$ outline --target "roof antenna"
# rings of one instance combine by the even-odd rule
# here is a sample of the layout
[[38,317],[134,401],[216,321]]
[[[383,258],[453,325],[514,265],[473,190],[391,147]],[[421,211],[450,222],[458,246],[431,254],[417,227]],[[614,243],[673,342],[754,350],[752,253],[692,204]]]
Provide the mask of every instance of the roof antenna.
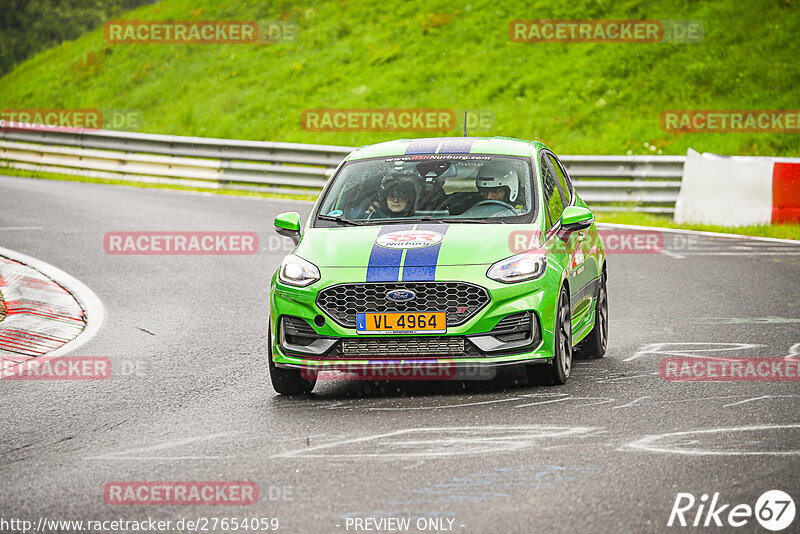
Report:
[[464,131],[464,137],[467,137],[467,116],[468,112],[469,111],[465,110],[465,114]]

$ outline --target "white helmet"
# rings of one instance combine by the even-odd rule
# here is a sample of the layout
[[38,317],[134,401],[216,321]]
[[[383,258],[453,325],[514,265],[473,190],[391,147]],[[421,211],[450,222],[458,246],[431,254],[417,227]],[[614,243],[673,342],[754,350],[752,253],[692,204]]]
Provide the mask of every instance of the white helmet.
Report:
[[489,188],[506,187],[508,194],[508,202],[512,203],[516,201],[519,189],[519,180],[516,171],[513,169],[509,170],[504,166],[487,163],[479,169],[476,185],[479,191],[483,188]]

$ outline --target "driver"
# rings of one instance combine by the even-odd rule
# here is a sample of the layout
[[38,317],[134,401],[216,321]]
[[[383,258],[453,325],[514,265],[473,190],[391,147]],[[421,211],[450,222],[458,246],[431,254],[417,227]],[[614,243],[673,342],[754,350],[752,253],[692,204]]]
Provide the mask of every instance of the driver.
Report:
[[519,181],[515,170],[502,166],[488,163],[479,170],[476,181],[476,185],[484,201],[500,201],[505,203],[511,205],[516,201],[519,190]]
[[408,217],[414,214],[414,208],[416,200],[416,189],[413,183],[407,180],[392,178],[382,183],[377,195],[376,201],[372,203],[366,211],[368,218],[385,218]]

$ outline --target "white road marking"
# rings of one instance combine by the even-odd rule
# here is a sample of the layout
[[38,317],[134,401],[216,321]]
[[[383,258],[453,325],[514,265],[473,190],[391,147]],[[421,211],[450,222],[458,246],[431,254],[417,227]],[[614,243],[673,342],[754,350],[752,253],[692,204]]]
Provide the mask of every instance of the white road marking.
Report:
[[[391,432],[337,441],[326,444],[278,453],[270,458],[320,458],[324,459],[339,458],[372,458],[386,460],[437,458],[452,456],[506,452],[539,446],[545,440],[549,445],[551,440],[562,438],[581,437],[598,429],[591,427],[535,426],[501,426],[437,427],[402,429]],[[347,452],[339,453],[335,451],[340,448]]]
[[674,259],[683,259],[686,257],[683,255],[679,254],[669,251],[665,249],[661,249],[663,250],[659,251],[660,253],[665,255]]
[[574,397],[570,396],[563,398],[557,399],[537,402],[519,405],[515,406],[515,408],[520,408],[563,401],[570,400],[593,400],[599,402],[592,402],[578,405],[582,407],[591,406],[601,404],[605,404],[616,401],[616,399],[609,398],[605,397]]
[[800,246],[800,241],[796,240],[755,236],[749,236],[738,234],[729,234],[713,232],[669,228],[632,225],[613,223],[597,223],[598,227],[626,228],[656,231],[670,233],[695,235],[722,238],[765,242],[774,243],[784,243],[786,244]]
[[[727,399],[737,399],[748,398],[748,395],[724,395],[720,396],[714,396],[692,397],[668,400],[654,400],[643,405],[655,405],[683,403],[696,402],[701,401],[703,402]],[[773,398],[795,398],[800,396],[796,395],[777,395],[769,397]]]
[[168,461],[197,460],[214,460],[236,458],[232,455],[226,456],[130,456],[118,457],[114,456],[94,457],[88,457],[85,459],[94,460],[134,460],[139,461],[143,460],[150,461]]
[[[415,407],[366,407],[360,409],[370,411],[404,411],[427,410],[445,409],[484,405],[496,403],[509,402],[523,400],[521,397],[510,397],[508,398],[456,404],[450,404]],[[330,409],[343,409],[358,408],[358,406],[346,405],[338,405],[327,408]]]
[[610,378],[604,378],[600,377],[595,379],[596,382],[603,383],[622,380],[626,380],[638,378],[656,376],[660,376],[660,372],[650,372],[652,373],[636,374],[638,375],[621,376]]
[[684,441],[678,444],[669,444],[659,445],[658,441],[667,440],[674,437],[679,439],[683,436],[688,436],[739,432],[760,431],[765,430],[772,431],[782,429],[800,429],[800,424],[790,424],[788,425],[774,425],[752,426],[696,430],[654,435],[650,435],[625,445],[617,449],[621,451],[633,450],[697,456],[706,456],[710,455],[721,456],[781,456],[800,455],[800,449],[790,450],[774,450],[752,451],[687,449],[682,446],[700,443],[700,440]]
[[513,408],[520,408],[533,406],[537,405],[546,404],[565,401],[574,399],[570,397],[564,397],[562,398],[554,399],[535,402],[533,403],[517,405]]
[[749,256],[751,257],[769,255],[792,256],[800,255],[800,251],[790,251],[785,251],[778,252],[766,251],[758,251],[746,252],[742,251],[738,252],[724,251],[692,252],[685,252],[682,258],[686,256],[741,256],[745,257]]
[[624,408],[636,405],[639,401],[651,398],[650,396],[643,396],[645,397],[640,397],[629,403],[624,405],[612,407],[614,409]]
[[722,317],[707,317],[699,324],[711,324],[715,325],[732,324],[768,324],[789,324],[800,323],[800,318],[776,317],[746,318]]
[[[453,404],[411,407],[365,407],[360,409],[368,411],[414,411],[458,408],[485,405],[499,403],[519,401],[523,401],[527,398],[534,397],[540,397],[549,398],[550,400],[539,401],[515,406],[517,408],[553,403],[568,400],[599,400],[599,402],[584,404],[581,406],[587,406],[612,402],[616,400],[603,397],[573,397],[565,393],[535,393],[531,394],[526,394],[500,399]],[[327,409],[343,409],[358,408],[360,407],[340,403]],[[559,397],[554,399],[551,397]]]
[[767,399],[771,398],[771,396],[767,395],[763,395],[765,396],[750,398],[737,402],[724,405],[722,406],[725,407],[729,407],[747,403],[753,401]]
[[0,231],[9,230],[9,231],[26,230],[40,230],[44,229],[42,227],[30,226],[8,226],[4,227],[0,226]]
[[[699,342],[671,342],[669,343],[657,343],[647,345],[638,351],[632,356],[623,360],[624,362],[635,360],[646,354],[660,354],[672,356],[697,357],[702,358],[707,356],[699,356],[693,353],[702,352],[716,352],[730,350],[741,350],[758,347],[761,345],[742,343],[721,343]],[[688,345],[709,346],[715,348],[693,348],[689,347],[690,352],[676,348],[669,350],[663,350],[672,346],[685,346]]]

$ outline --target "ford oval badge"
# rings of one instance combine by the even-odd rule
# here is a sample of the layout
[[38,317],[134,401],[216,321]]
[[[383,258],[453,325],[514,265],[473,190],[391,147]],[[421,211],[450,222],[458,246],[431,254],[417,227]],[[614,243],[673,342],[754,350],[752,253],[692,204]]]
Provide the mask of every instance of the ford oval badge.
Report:
[[405,302],[413,300],[415,298],[415,294],[413,291],[404,289],[398,289],[386,292],[386,298],[391,301],[398,302]]

